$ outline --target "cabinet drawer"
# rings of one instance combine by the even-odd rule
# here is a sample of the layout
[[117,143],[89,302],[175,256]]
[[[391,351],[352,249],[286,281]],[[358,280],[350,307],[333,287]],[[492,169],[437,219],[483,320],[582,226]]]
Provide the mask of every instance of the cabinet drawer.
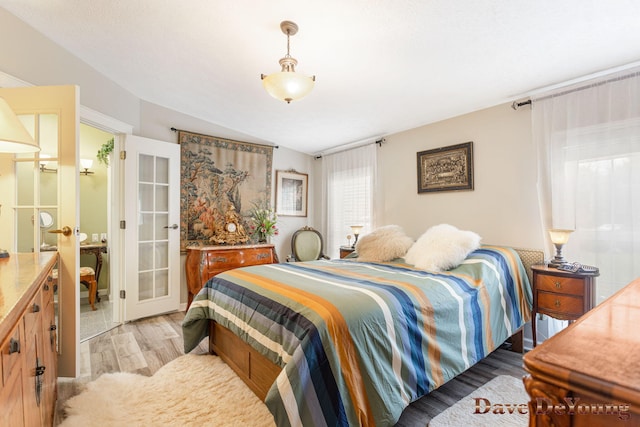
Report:
[[2,363],[2,378],[3,384],[7,384],[8,379],[11,375],[12,369],[19,369],[18,363],[22,360],[21,353],[24,349],[25,340],[22,326],[21,325],[22,321],[18,323],[10,333],[2,344],[0,348]]
[[47,308],[49,304],[53,303],[54,299],[54,285],[51,274],[45,280],[41,287],[42,291],[42,299],[43,309]]
[[274,258],[274,253],[271,248],[250,248],[246,249],[236,249],[228,251],[216,251],[207,253],[203,260],[202,271],[202,279],[203,283],[210,278],[222,272],[232,269],[247,266],[274,263],[278,261]]
[[42,300],[42,293],[38,292],[30,302],[27,307],[25,311],[24,318],[24,329],[25,336],[32,335],[35,327],[39,330],[42,328],[41,319],[43,309]]
[[257,249],[249,249],[228,251],[219,251],[211,252],[206,254],[206,264],[210,270],[227,270],[233,268],[241,267],[245,265],[252,265],[272,263],[274,262],[271,249],[267,248],[259,248]]
[[536,286],[538,290],[580,296],[584,296],[585,290],[585,284],[584,279],[564,277],[545,275],[538,275]]
[[584,314],[584,298],[580,297],[540,291],[537,294],[538,312],[548,311],[550,312],[564,314],[577,317]]

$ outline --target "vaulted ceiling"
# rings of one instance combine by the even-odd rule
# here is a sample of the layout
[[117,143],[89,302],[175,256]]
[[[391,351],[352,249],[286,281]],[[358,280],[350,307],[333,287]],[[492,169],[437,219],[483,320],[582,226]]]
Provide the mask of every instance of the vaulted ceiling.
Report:
[[[0,0],[0,5],[139,98],[211,122],[247,136],[254,142],[271,143],[312,154],[340,145],[384,136],[519,98],[535,90],[608,69],[640,61],[640,3],[636,0],[536,0],[362,0],[313,2],[298,0],[257,1],[253,0],[132,0],[122,1],[74,0]],[[264,91],[259,75],[279,71],[278,61],[286,52],[286,38],[278,26],[283,19],[297,22],[300,32],[291,38],[291,55],[299,61],[297,72],[317,77],[312,94],[288,105],[271,97]]]

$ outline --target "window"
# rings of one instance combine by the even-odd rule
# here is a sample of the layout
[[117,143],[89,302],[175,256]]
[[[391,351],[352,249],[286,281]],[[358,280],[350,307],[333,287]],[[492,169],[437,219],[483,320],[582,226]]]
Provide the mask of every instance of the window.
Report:
[[347,235],[351,236],[351,244],[355,241],[350,225],[363,225],[361,234],[365,234],[374,228],[374,202],[376,175],[376,144],[368,145],[334,154],[323,156],[323,195],[324,207],[323,218],[325,233],[325,253],[332,258],[338,258],[339,248],[348,244]]
[[600,303],[640,275],[640,209],[640,71],[636,70],[612,75],[601,81],[572,88],[534,100],[532,118],[533,138],[538,150],[539,182],[541,212],[545,228],[566,228],[575,230],[564,249],[565,259],[599,267],[600,275],[596,281],[596,303]]

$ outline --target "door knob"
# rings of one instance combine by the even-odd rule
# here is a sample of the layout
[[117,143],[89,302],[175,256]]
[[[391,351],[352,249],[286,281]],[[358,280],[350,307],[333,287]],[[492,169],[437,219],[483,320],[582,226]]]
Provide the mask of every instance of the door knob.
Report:
[[65,225],[62,229],[50,230],[49,233],[53,233],[62,234],[65,236],[69,236],[72,234],[72,230],[70,227],[66,226]]
[[176,224],[174,224],[170,226],[165,226],[162,228],[170,229],[168,228],[173,229],[174,229],[174,230],[179,228],[180,227]]

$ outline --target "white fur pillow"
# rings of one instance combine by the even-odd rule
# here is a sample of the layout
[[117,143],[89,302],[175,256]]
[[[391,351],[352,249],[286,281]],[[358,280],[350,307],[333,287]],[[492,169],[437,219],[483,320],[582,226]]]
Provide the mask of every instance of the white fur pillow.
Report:
[[408,237],[399,225],[388,225],[379,228],[368,234],[361,237],[356,244],[357,261],[366,262],[384,262],[403,257],[414,242],[412,238]]
[[429,228],[416,242],[408,251],[405,257],[407,263],[412,264],[418,268],[433,271],[444,271],[458,266],[467,256],[467,255],[480,246],[481,237],[476,233],[469,231],[462,231],[451,225],[447,224],[441,224]]

